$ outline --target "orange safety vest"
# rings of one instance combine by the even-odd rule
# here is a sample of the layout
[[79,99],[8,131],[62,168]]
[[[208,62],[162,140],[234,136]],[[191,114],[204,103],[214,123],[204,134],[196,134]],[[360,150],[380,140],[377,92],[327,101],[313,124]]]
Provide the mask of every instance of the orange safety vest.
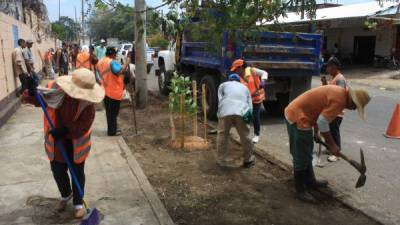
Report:
[[248,87],[249,90],[252,98],[252,102],[255,104],[262,103],[265,99],[265,92],[263,88],[260,88],[261,80],[259,76],[257,76],[256,72],[253,68],[249,67],[248,66],[245,70],[245,76],[246,80],[241,77],[240,78],[241,83]]
[[85,68],[91,70],[90,55],[88,52],[80,52],[77,56],[76,63],[76,67],[77,69],[81,68]]
[[[74,163],[79,164],[83,162],[89,154],[91,147],[91,128],[81,137],[76,139],[72,139],[74,156]],[[44,118],[44,138],[45,142],[44,144],[47,155],[50,161],[53,161],[54,159],[56,145],[55,141],[53,137],[49,132],[51,128],[45,116]],[[53,124],[57,127],[56,110],[52,108],[48,107],[46,109],[48,113]],[[55,89],[59,88],[57,84],[53,81],[48,83],[48,88]],[[79,103],[78,108],[73,120],[77,120],[82,110]]]
[[121,100],[123,97],[124,84],[123,81],[123,76],[117,75],[117,76],[112,73],[110,64],[111,64],[112,59],[108,57],[105,57],[99,61],[97,65],[97,69],[99,72],[103,82],[103,84],[105,91],[105,95],[110,98],[116,100]]

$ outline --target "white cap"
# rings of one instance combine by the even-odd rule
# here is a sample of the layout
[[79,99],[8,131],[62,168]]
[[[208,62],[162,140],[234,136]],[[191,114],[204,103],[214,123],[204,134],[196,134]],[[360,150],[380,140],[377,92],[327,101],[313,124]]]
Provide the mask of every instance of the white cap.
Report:
[[100,43],[106,43],[106,42],[103,38],[102,40],[101,38]]

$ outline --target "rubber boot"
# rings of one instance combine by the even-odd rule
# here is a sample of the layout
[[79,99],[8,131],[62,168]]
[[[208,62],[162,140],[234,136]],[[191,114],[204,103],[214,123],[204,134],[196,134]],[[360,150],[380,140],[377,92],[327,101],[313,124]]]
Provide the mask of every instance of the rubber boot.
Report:
[[317,180],[315,176],[315,175],[312,164],[307,169],[306,173],[307,173],[306,183],[306,187],[308,188],[315,189],[322,188],[326,188],[328,185],[328,181],[324,180]]
[[296,192],[296,198],[304,202],[311,203],[317,203],[317,201],[314,197],[314,196],[309,193],[306,189],[307,170],[303,171],[294,171],[294,175]]

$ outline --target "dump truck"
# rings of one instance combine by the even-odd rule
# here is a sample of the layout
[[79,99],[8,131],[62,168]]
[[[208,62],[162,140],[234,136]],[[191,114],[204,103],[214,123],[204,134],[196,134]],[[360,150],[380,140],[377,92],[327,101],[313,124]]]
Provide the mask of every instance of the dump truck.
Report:
[[170,81],[174,71],[178,71],[182,74],[189,76],[198,83],[199,87],[204,83],[206,87],[207,109],[208,115],[215,118],[218,108],[218,101],[217,92],[219,84],[225,81],[230,72],[231,63],[236,59],[244,59],[248,65],[265,70],[269,73],[269,78],[265,89],[266,93],[266,99],[263,105],[267,112],[282,115],[284,109],[290,101],[305,91],[311,88],[311,84],[312,76],[319,76],[322,65],[321,54],[322,38],[321,34],[307,33],[263,32],[256,33],[257,38],[249,39],[241,39],[239,34],[230,40],[228,33],[221,33],[222,43],[219,51],[209,51],[209,41],[191,41],[189,35],[184,32],[176,41],[176,43],[171,43],[168,49],[163,51],[159,51],[156,57],[155,66],[155,70],[158,81],[160,92],[164,94],[168,94]]

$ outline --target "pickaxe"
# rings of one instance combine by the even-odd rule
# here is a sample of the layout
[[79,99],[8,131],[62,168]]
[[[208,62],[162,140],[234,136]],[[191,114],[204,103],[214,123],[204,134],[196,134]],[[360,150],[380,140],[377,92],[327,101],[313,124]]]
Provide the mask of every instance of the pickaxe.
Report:
[[[346,161],[356,169],[359,171],[360,175],[358,179],[355,187],[358,188],[359,188],[365,185],[366,181],[366,177],[365,172],[366,174],[366,168],[363,150],[360,147],[360,153],[361,163],[358,162],[354,160],[340,152],[338,156],[342,158]],[[329,150],[328,145],[325,143],[321,141],[317,141],[318,144],[322,144],[324,146]]]

